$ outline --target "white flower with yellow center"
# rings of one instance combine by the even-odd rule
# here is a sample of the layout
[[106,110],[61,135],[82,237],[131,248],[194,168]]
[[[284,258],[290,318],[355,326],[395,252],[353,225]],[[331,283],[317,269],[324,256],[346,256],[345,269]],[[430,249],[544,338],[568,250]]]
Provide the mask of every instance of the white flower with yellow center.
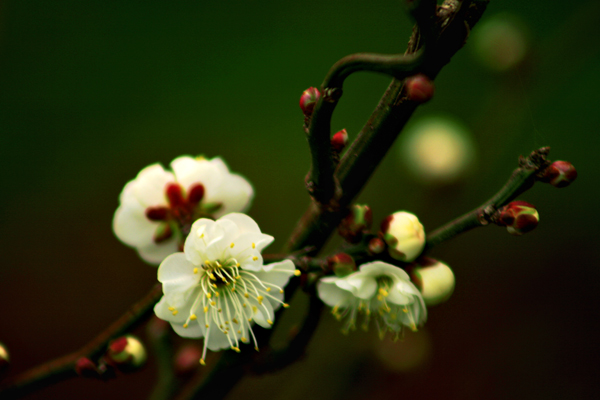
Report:
[[175,331],[182,337],[204,338],[204,347],[201,361],[203,365],[207,349],[214,351],[227,348],[239,351],[240,344],[252,341],[258,350],[258,344],[251,326],[255,323],[265,328],[270,328],[275,316],[274,312],[281,306],[288,307],[283,301],[284,288],[292,275],[300,275],[291,260],[264,265],[261,250],[270,244],[274,238],[261,232],[255,221],[246,215],[238,213],[230,213],[217,220],[199,219],[192,225],[190,233],[185,242],[184,253],[176,253],[167,257],[158,268],[158,280],[162,282],[164,295],[154,308],[157,317],[169,322]]
[[209,160],[200,157],[196,158],[181,156],[171,162],[172,172],[164,169],[160,164],[153,164],[143,169],[134,180],[127,183],[120,196],[120,205],[116,211],[113,222],[113,228],[116,235],[122,242],[136,248],[143,259],[150,263],[159,264],[167,255],[180,251],[194,221],[203,217],[216,218],[230,212],[239,212],[247,209],[253,196],[253,190],[249,182],[239,175],[230,173],[228,168],[220,158]]
[[362,327],[366,330],[373,315],[381,337],[388,331],[400,334],[405,325],[414,331],[427,320],[427,311],[422,296],[405,271],[398,267],[379,261],[362,264],[359,271],[342,278],[334,277],[321,278],[317,286],[318,294],[322,301],[333,308],[332,312],[339,320],[347,318],[343,331],[347,332],[355,329],[357,319],[359,314],[364,314]]

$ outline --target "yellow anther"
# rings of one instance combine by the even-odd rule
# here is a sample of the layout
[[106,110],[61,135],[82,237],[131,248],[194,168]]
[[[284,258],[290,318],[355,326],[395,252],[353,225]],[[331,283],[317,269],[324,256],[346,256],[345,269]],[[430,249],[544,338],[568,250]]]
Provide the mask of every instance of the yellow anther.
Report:
[[271,288],[266,288],[266,291],[269,292],[271,291]]
[[241,350],[237,347],[232,346],[231,349],[239,353],[240,351]]
[[285,303],[284,303],[281,305],[285,308],[288,308],[289,306],[289,304]]
[[212,301],[210,302],[211,306],[216,306],[216,302]]
[[207,293],[206,296],[209,300],[212,296],[212,294],[211,293]]
[[256,306],[252,306],[252,309],[255,314],[257,311],[257,307]]
[[208,306],[204,306],[204,313],[207,313],[208,311]]
[[237,333],[240,334],[242,333],[241,330],[238,330]]
[[219,307],[218,312],[222,312],[222,309],[220,308]]
[[252,247],[254,250],[256,246],[255,243],[252,243]]
[[172,313],[172,315],[177,315],[178,314],[178,310],[173,310]]
[[215,292],[215,296],[218,297],[219,297],[219,292]]
[[202,239],[203,237],[204,239],[204,233],[202,233],[199,237]]
[[168,307],[169,312],[170,311],[172,311],[176,308],[172,307]]
[[186,324],[185,322],[183,325],[183,328],[187,328],[188,326],[187,322]]
[[252,322],[252,318],[248,318],[248,322]]
[[246,303],[243,303],[242,306],[245,307],[246,307]]
[[404,313],[408,313],[408,309],[407,308],[403,308],[402,310]]
[[239,323],[237,319],[235,318],[233,318],[232,321],[233,322],[237,324]]
[[241,279],[241,276],[239,275],[234,278],[237,280]]
[[204,366],[206,365],[205,360],[204,359],[200,359],[199,363]]
[[273,321],[271,320],[267,320],[268,324],[273,325]]
[[415,324],[413,324],[412,323],[411,328],[415,333],[417,330],[417,328]]
[[197,274],[198,272],[198,268],[194,268],[193,271],[194,274]]
[[297,269],[294,271],[294,275],[296,276],[300,276],[301,275],[301,271]]
[[228,325],[229,323],[229,321],[225,321],[225,324]]
[[257,255],[256,257],[255,255],[252,259],[253,261],[257,261],[258,259]]
[[[196,321],[197,317],[195,314],[191,314],[190,316],[190,320],[194,321],[195,319]],[[206,309],[209,307],[205,307]]]
[[259,350],[258,346],[255,346],[255,350],[258,351],[259,351]]
[[208,330],[210,328],[209,324],[206,324],[205,326]]
[[211,265],[210,261],[209,260],[205,260],[205,264],[209,266]]
[[230,246],[230,248],[233,248],[234,247],[234,243],[231,243]]
[[264,297],[259,295],[258,297],[257,295],[257,301],[260,303],[258,304],[262,304],[262,302],[264,298]]
[[282,294],[284,293],[284,290],[282,289],[280,289],[279,293]]
[[248,339],[244,337],[242,337],[239,339],[243,342],[247,342]]
[[387,297],[389,294],[385,289],[381,288],[380,287],[379,292],[382,296]]
[[339,308],[340,307],[336,305],[336,306],[333,307],[332,312],[334,314],[336,314],[338,312]]
[[[210,273],[208,274],[210,279],[212,280],[216,280],[216,276],[215,278],[214,274]],[[213,286],[215,286],[214,283]]]
[[383,300],[383,296],[382,295],[378,295],[377,298],[377,300],[382,301]]
[[249,293],[244,293],[244,297],[247,298],[249,298]]
[[240,267],[240,264],[238,263],[236,263],[236,267]]

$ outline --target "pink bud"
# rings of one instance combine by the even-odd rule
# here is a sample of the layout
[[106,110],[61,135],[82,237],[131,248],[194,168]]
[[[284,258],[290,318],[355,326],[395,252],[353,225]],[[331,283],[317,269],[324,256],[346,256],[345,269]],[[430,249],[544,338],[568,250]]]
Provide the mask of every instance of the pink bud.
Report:
[[514,201],[498,210],[497,215],[496,224],[500,226],[506,226],[509,233],[516,236],[519,236],[532,230],[537,227],[539,220],[539,214],[533,205],[523,201]]
[[174,367],[175,373],[180,376],[184,376],[188,375],[197,371],[199,365],[199,361],[202,357],[202,349],[196,345],[191,344],[184,346],[179,350],[175,356]]
[[327,259],[328,267],[334,272],[336,276],[340,277],[344,277],[357,270],[356,264],[353,258],[349,255],[345,253],[339,253]]
[[131,335],[127,335],[116,339],[110,342],[105,357],[107,363],[122,372],[130,372],[142,367],[147,358],[146,351],[143,345],[138,339]]
[[100,379],[100,374],[95,363],[93,363],[90,359],[85,357],[82,357],[77,360],[75,367],[75,370],[78,375],[82,377],[89,378]]
[[371,239],[368,244],[368,250],[372,255],[381,253],[385,250],[386,246],[385,242],[381,239],[376,237],[376,238]]
[[305,116],[309,117],[312,113],[315,105],[319,99],[321,95],[318,89],[314,87],[310,87],[303,92],[300,99],[300,106]]
[[544,171],[544,175],[539,179],[543,182],[549,183],[554,186],[558,188],[566,187],[572,183],[577,177],[577,172],[574,166],[570,162],[564,161],[555,161]]
[[341,153],[347,144],[348,142],[348,134],[346,130],[342,128],[342,130],[334,134],[331,140],[331,144],[333,148],[336,152]]
[[406,79],[405,83],[405,87],[406,95],[408,99],[417,103],[422,104],[427,102],[433,97],[435,88],[433,82],[428,77],[423,74],[417,74]]

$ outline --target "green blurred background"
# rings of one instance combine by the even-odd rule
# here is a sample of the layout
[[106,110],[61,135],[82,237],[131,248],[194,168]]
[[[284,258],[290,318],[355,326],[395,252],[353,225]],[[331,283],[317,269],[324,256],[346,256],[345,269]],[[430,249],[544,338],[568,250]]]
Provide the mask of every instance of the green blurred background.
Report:
[[[362,51],[392,53],[404,51],[412,26],[398,1],[198,1],[47,1],[7,0],[0,3],[0,161],[1,165],[0,234],[2,260],[0,284],[0,338],[12,355],[11,375],[80,347],[123,312],[156,282],[156,268],[145,265],[133,250],[120,244],[112,234],[111,221],[122,186],[146,165],[159,161],[165,164],[181,154],[221,155],[234,171],[244,174],[253,184],[257,193],[250,214],[276,240],[271,249],[276,252],[309,202],[302,182],[310,164],[297,100],[305,87],[318,86],[331,65],[344,55]],[[372,331],[340,335],[340,325],[327,313],[303,361],[275,375],[245,379],[232,393],[230,398],[269,399],[590,399],[598,396],[600,266],[597,247],[598,145],[600,73],[600,2],[594,1],[493,0],[481,23],[505,12],[520,20],[529,40],[527,59],[517,68],[503,74],[486,69],[469,43],[437,77],[435,100],[417,110],[417,118],[440,113],[451,114],[471,130],[477,152],[477,167],[464,182],[448,188],[423,186],[409,176],[394,147],[359,198],[373,207],[376,221],[401,208],[415,212],[429,231],[488,199],[507,179],[519,156],[545,144],[552,147],[551,158],[573,161],[580,175],[574,186],[560,190],[540,184],[521,198],[538,206],[542,224],[530,234],[516,238],[495,227],[473,231],[435,249],[433,255],[451,264],[458,281],[451,301],[431,309],[426,328],[398,343],[380,342]],[[62,383],[34,395],[31,399],[117,399],[146,398],[157,374],[151,361],[144,371],[106,383],[80,379]],[[353,139],[389,82],[387,77],[362,73],[351,76],[333,120],[333,129],[346,128]],[[291,307],[302,314],[302,297]]]

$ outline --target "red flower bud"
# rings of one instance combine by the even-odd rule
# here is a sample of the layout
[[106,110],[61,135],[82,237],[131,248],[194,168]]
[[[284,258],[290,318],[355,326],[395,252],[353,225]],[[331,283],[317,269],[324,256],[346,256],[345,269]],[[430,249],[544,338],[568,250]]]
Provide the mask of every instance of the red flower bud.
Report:
[[539,214],[533,205],[523,201],[514,201],[499,209],[497,213],[496,224],[500,226],[506,226],[509,233],[516,236],[519,236],[532,230],[538,225],[539,219]]
[[349,255],[345,253],[339,253],[327,259],[328,267],[334,272],[336,276],[340,277],[344,277],[357,270],[356,264],[353,258]]
[[100,379],[100,373],[95,363],[93,363],[90,359],[85,357],[81,357],[76,361],[75,370],[78,375],[82,377],[87,378]]
[[543,182],[549,183],[554,186],[558,188],[566,187],[572,183],[577,177],[577,172],[574,166],[570,162],[564,161],[555,161],[545,170],[543,176],[539,179]]
[[336,152],[341,153],[347,144],[348,142],[348,134],[346,130],[342,128],[342,130],[334,134],[331,140],[331,144],[333,148]]
[[314,87],[310,87],[303,92],[300,99],[300,106],[305,116],[309,117],[312,113],[315,105],[319,99],[321,95],[318,89]]
[[351,243],[358,243],[362,238],[364,232],[369,231],[372,225],[372,210],[366,205],[353,205],[350,209],[347,215],[341,222],[338,228],[338,233],[347,241]]
[[123,372],[130,372],[138,369],[145,363],[146,357],[146,351],[142,343],[136,338],[134,336],[128,335],[114,340],[109,343],[105,358],[108,364]]
[[386,246],[385,242],[381,239],[376,237],[376,238],[371,239],[368,244],[368,250],[372,255],[381,253],[385,250]]
[[434,84],[426,75],[422,74],[417,74],[406,79],[405,84],[406,97],[410,100],[420,104],[425,103],[433,97],[435,88],[434,89]]

